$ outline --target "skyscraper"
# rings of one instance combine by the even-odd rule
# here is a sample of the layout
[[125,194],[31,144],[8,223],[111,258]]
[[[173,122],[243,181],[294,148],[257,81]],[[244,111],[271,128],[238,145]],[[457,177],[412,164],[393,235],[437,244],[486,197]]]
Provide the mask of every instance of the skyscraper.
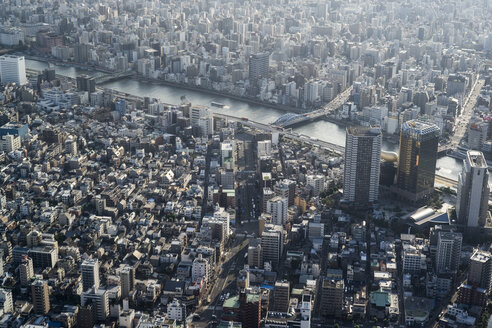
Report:
[[3,84],[8,83],[15,83],[21,85],[23,85],[27,83],[26,73],[25,68],[25,60],[23,56],[4,55],[0,57],[0,69],[1,81]]
[[380,162],[382,138],[381,129],[378,127],[370,127],[354,126],[347,128],[346,133],[345,161],[344,174],[344,185],[343,196],[346,201],[362,205],[370,203],[378,199],[378,195],[380,171]]
[[468,151],[464,163],[462,172],[458,175],[458,185],[456,211],[458,224],[465,226],[472,227],[484,226],[486,222],[488,207],[488,199],[490,191],[488,181],[489,177],[487,163],[481,151]]
[[88,259],[84,260],[81,266],[82,277],[83,291],[87,291],[91,288],[95,287],[96,289],[99,288],[100,283],[99,272],[99,263],[97,259]]
[[439,135],[439,128],[434,124],[429,123],[417,120],[411,120],[402,124],[400,136],[400,142],[399,157],[397,175],[397,191],[402,197],[414,202],[420,201],[431,194],[434,190],[434,184],[438,145]]
[[33,303],[34,311],[37,314],[46,314],[50,311],[50,306],[49,293],[47,281],[38,279],[33,282],[31,286],[32,299]]
[[249,76],[250,84],[253,89],[256,89],[258,81],[262,78],[268,78],[269,74],[269,57],[270,57],[269,53],[257,53],[259,54],[254,54],[250,56],[249,61]]

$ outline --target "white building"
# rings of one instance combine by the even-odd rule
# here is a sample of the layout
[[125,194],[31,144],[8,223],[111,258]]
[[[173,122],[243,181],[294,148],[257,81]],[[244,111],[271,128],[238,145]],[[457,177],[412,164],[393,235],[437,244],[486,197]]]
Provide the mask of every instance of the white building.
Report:
[[21,146],[21,139],[19,136],[9,135],[5,135],[1,137],[0,142],[0,151],[6,152],[8,153],[15,150],[19,149]]
[[258,141],[257,146],[257,151],[258,157],[266,156],[270,156],[272,151],[272,144],[271,140],[265,140],[261,141]]
[[21,43],[25,43],[25,37],[24,33],[21,28],[9,27],[4,27],[0,28],[0,43],[1,45],[10,46],[17,46]]
[[168,304],[167,309],[167,316],[169,320],[183,321],[185,318],[185,307],[176,299],[174,299],[171,304]]
[[3,311],[3,313],[12,313],[14,310],[13,302],[12,293],[11,291],[6,289],[0,288],[0,310],[4,310]]
[[456,211],[458,224],[470,227],[477,227],[485,225],[488,212],[488,199],[490,190],[488,182],[488,166],[484,157],[480,151],[468,151],[464,163],[462,172],[458,175],[458,185]]
[[213,121],[212,116],[208,108],[201,106],[195,106],[191,108],[191,122],[193,126],[197,126],[200,129],[202,136],[210,136],[213,132]]
[[209,264],[207,260],[202,257],[202,254],[199,254],[197,258],[194,259],[192,266],[192,281],[195,282],[199,282],[204,278],[206,283],[207,281],[208,283],[209,273]]
[[321,192],[323,192],[325,188],[324,189],[325,181],[325,176],[321,175],[308,175],[306,178],[306,184],[312,188],[313,192],[313,196],[319,196]]
[[267,201],[267,213],[271,214],[272,218],[272,223],[279,225],[284,225],[288,220],[288,199],[278,196]]
[[1,82],[5,84],[6,83],[15,83],[21,85],[27,84],[27,81],[25,67],[25,60],[23,56],[4,55],[0,57],[0,68]]

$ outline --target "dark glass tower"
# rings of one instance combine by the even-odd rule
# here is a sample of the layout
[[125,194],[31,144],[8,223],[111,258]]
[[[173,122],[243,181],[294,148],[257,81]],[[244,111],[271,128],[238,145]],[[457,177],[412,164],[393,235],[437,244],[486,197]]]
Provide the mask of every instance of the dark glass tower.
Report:
[[434,184],[439,137],[440,131],[438,127],[434,124],[417,120],[411,120],[402,124],[400,136],[400,140],[399,159],[397,173],[397,185],[400,196],[414,202],[420,201],[432,193],[434,189]]

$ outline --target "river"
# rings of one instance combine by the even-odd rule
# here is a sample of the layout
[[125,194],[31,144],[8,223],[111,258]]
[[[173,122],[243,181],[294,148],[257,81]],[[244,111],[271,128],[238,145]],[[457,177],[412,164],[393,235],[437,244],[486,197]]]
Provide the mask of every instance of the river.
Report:
[[[251,120],[261,122],[272,122],[285,113],[277,109],[273,109],[265,106],[249,104],[245,102],[224,97],[215,96],[204,92],[187,90],[177,87],[167,86],[145,82],[138,81],[133,79],[126,79],[102,84],[106,88],[110,88],[119,91],[144,97],[144,96],[157,98],[166,103],[175,104],[179,104],[183,95],[193,104],[208,106],[212,111],[239,117],[246,117]],[[344,146],[345,144],[345,128],[331,122],[320,120],[292,129],[297,132],[325,141]],[[443,176],[457,180],[458,173],[462,170],[462,161],[449,157],[440,157],[437,162],[437,173]],[[83,74],[93,75],[101,74],[96,71],[83,69],[67,66],[54,65],[57,74],[68,76],[74,78],[78,75]],[[26,64],[27,68],[41,71],[49,65],[45,62],[30,60],[26,60]],[[398,151],[398,144],[385,141],[383,143],[383,149],[389,151]],[[212,101],[221,103],[227,106],[223,108],[210,106]]]

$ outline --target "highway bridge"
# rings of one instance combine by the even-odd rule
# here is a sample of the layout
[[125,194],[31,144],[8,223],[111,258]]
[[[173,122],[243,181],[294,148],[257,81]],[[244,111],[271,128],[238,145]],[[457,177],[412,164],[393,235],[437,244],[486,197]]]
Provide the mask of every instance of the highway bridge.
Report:
[[344,104],[349,98],[353,88],[351,85],[350,87],[335,97],[333,100],[323,107],[317,110],[302,114],[287,113],[279,117],[272,125],[283,128],[287,128],[307,122],[309,122],[330,114],[335,110]]

